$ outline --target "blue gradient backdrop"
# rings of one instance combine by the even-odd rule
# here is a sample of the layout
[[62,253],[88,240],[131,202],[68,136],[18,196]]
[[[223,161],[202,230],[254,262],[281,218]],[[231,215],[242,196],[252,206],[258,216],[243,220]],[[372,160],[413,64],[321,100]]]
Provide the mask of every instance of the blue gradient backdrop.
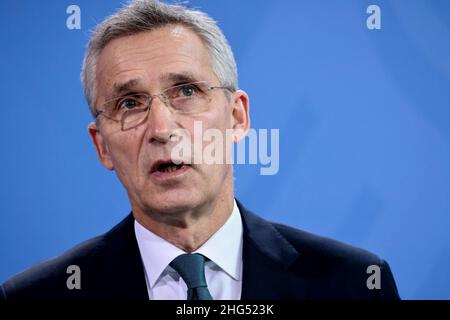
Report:
[[[260,176],[258,166],[236,166],[236,194],[248,207],[266,218],[289,224],[371,250],[388,260],[396,277],[402,299],[450,299],[450,0],[346,1],[240,1],[199,1],[191,1],[191,5],[202,9],[218,20],[234,50],[240,74],[240,87],[250,93],[252,128],[280,128],[280,172],[274,176]],[[106,231],[129,212],[126,194],[115,176],[102,167],[98,161],[86,130],[90,117],[79,80],[80,66],[91,28],[121,5],[113,1],[7,1],[1,2],[0,21],[1,92],[0,161],[0,281],[33,264],[60,253],[78,242]],[[366,9],[371,3],[381,6],[382,30],[368,30]],[[66,9],[71,3],[81,7],[81,30],[68,30]]]

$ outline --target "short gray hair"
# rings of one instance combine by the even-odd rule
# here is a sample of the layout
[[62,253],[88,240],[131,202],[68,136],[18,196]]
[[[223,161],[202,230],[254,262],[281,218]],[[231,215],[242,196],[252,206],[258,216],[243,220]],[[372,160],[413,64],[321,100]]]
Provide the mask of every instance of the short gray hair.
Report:
[[81,75],[85,96],[89,105],[92,114],[95,118],[98,113],[96,109],[96,81],[95,77],[97,60],[100,53],[110,41],[122,37],[156,29],[169,25],[181,25],[189,28],[197,34],[205,45],[210,57],[210,61],[213,71],[223,86],[228,86],[235,90],[238,86],[236,62],[227,40],[215,21],[206,14],[200,11],[191,9],[179,4],[175,5],[166,4],[156,0],[134,0],[114,14],[96,26],[88,45],[82,68]]

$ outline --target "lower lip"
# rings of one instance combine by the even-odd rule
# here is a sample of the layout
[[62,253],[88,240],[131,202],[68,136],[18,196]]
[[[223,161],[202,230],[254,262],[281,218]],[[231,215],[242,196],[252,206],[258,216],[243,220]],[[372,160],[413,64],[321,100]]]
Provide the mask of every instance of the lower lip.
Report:
[[183,165],[182,167],[174,171],[170,172],[166,172],[156,171],[151,174],[153,176],[159,179],[167,179],[179,176],[186,172],[190,167],[190,165]]

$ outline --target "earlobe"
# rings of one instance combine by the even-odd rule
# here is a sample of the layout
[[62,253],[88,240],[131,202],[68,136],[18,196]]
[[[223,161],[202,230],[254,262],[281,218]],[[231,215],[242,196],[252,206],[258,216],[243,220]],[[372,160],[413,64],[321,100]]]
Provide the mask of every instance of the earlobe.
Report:
[[233,96],[234,101],[233,104],[232,116],[233,120],[233,139],[236,144],[243,139],[247,133],[250,127],[249,104],[249,98],[246,92],[242,90],[237,90]]
[[110,153],[102,135],[99,130],[95,122],[91,122],[88,126],[88,131],[94,144],[96,151],[98,157],[100,161],[108,170],[112,170],[114,169],[111,158]]

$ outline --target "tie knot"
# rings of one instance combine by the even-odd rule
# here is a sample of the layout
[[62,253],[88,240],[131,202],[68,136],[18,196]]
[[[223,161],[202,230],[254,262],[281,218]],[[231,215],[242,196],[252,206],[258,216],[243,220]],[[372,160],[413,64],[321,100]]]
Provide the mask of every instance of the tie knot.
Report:
[[195,253],[193,254],[183,254],[175,258],[169,265],[178,272],[185,282],[189,290],[190,289],[194,289],[200,287],[207,287],[204,271],[205,256]]

